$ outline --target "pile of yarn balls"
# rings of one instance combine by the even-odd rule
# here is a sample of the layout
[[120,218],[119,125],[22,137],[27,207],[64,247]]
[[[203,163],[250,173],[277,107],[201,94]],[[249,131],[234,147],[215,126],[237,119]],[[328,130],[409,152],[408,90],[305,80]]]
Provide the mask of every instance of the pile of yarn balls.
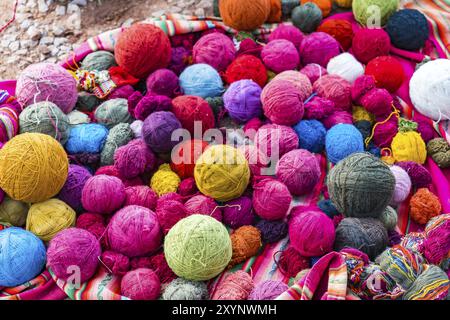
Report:
[[[221,0],[215,11],[230,28],[248,32],[267,22],[280,23],[263,44],[252,36],[234,37],[218,29],[169,37],[156,26],[138,23],[119,33],[114,52],[96,51],[79,61],[81,70],[113,73],[125,83],[103,99],[81,89],[72,74],[57,64],[39,63],[28,67],[18,76],[16,96],[22,111],[15,109],[18,135],[4,138],[0,152],[0,287],[17,287],[38,276],[47,267],[59,281],[69,281],[72,266],[79,268],[81,282],[87,282],[101,272],[110,273],[124,298],[145,300],[274,299],[288,289],[287,282],[272,279],[255,283],[250,274],[235,266],[258,254],[264,246],[288,237],[290,246],[274,259],[284,279],[304,276],[321,257],[333,251],[353,250],[360,259],[364,277],[379,271],[396,290],[398,299],[446,299],[449,287],[450,222],[431,186],[431,176],[424,164],[427,153],[443,168],[450,166],[448,142],[429,133],[427,124],[404,120],[395,93],[405,81],[403,66],[389,52],[391,44],[404,51],[423,48],[429,32],[426,19],[418,10],[398,9],[398,0],[334,1],[338,7],[352,9],[356,20],[364,26],[368,21],[368,6],[379,5],[383,28],[352,28],[348,21],[328,17],[333,8],[331,0],[298,1],[293,5],[268,0]],[[450,60],[442,59],[423,64],[415,73],[410,84],[412,102],[421,113],[435,120],[450,116]],[[411,219],[424,230],[395,242],[398,208],[410,197]],[[208,129],[238,128],[240,133],[223,137],[208,135]],[[349,287],[362,299],[376,299],[360,282]],[[226,272],[213,292],[206,282]],[[327,161],[333,165],[327,176],[323,175]],[[282,23],[281,18],[291,16],[292,23]],[[306,205],[297,205],[304,198],[309,199]],[[391,154],[383,153],[383,148],[391,148]]]

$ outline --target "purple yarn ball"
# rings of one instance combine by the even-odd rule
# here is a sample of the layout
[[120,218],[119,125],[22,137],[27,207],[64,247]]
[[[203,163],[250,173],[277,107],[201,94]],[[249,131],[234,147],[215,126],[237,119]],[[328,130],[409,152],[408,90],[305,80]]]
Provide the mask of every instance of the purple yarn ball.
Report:
[[262,90],[258,84],[251,80],[240,80],[232,83],[223,96],[224,106],[233,120],[242,123],[246,122],[253,118],[258,117],[262,114],[262,106],[260,97]]
[[154,112],[163,111],[170,111],[172,108],[172,102],[170,98],[164,95],[148,94],[139,101],[134,109],[134,116],[136,119],[144,121],[148,116]]
[[134,88],[130,85],[124,85],[124,86],[117,88],[110,94],[108,96],[107,100],[116,99],[120,98],[127,99],[132,95],[136,92],[135,91]]
[[156,95],[160,95],[165,96],[171,98],[175,97],[180,91],[179,82],[178,76],[171,70],[167,69],[160,69],[150,74],[146,81],[146,86],[148,91]]
[[288,224],[283,220],[277,220],[271,221],[265,220],[261,220],[255,225],[260,231],[263,242],[268,243],[273,243],[277,242],[287,236],[288,230]]
[[171,61],[168,68],[173,71],[178,75],[180,75],[189,64],[192,59],[191,52],[190,50],[183,47],[174,47],[176,48],[172,48],[172,54]]
[[177,129],[181,129],[182,125],[173,113],[165,111],[161,111],[153,113],[146,118],[143,124],[142,131],[142,136],[144,140],[147,144],[154,152],[159,153],[169,153],[172,149],[179,141],[172,141],[172,133]]
[[292,25],[282,24],[281,24],[270,34],[269,38],[269,42],[279,39],[282,39],[287,40],[293,43],[296,48],[300,48],[299,47],[304,37],[303,33],[296,27]]
[[91,174],[85,167],[73,164],[70,164],[69,167],[67,180],[58,195],[58,198],[63,201],[75,210],[79,212],[82,208],[82,202],[81,200],[83,188],[88,179],[93,176]]
[[225,207],[223,210],[223,222],[227,225],[234,229],[238,228],[245,225],[252,225],[254,220],[255,216],[253,212],[252,199],[246,196],[241,197],[225,203]]
[[249,296],[248,300],[274,300],[289,288],[288,285],[280,281],[266,280],[260,283],[259,283],[254,287]]
[[427,187],[431,184],[432,178],[430,172],[422,165],[412,161],[405,161],[396,163],[396,165],[404,169],[408,174],[411,180],[412,186],[416,188],[420,188]]
[[276,73],[280,73],[289,70],[293,70],[297,68],[300,60],[298,52],[296,48],[293,43],[287,40],[281,39],[270,41],[263,49],[262,48],[261,57],[264,63],[268,68]]
[[156,157],[153,153],[147,146],[143,140],[139,139],[134,139],[127,144],[118,148],[114,154],[114,165],[120,174],[120,176],[127,179],[131,179],[136,177],[155,168],[157,161]]

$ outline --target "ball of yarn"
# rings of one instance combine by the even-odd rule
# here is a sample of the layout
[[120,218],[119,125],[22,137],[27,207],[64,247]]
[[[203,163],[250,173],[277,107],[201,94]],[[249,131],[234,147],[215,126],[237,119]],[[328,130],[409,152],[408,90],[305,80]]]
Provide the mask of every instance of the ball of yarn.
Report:
[[218,72],[214,68],[207,64],[199,63],[201,64],[195,64],[188,67],[182,72],[179,78],[180,82],[180,86],[184,93],[184,94],[189,95],[198,96],[203,98],[212,97],[216,97],[221,95],[223,91],[223,83],[221,78]]
[[101,239],[101,244],[103,247],[106,243],[104,235],[106,228],[106,224],[104,215],[93,213],[83,213],[77,217],[76,224],[76,228],[78,228],[86,230],[93,234],[97,239]]
[[401,49],[413,51],[418,50],[424,46],[429,34],[429,29],[428,22],[424,14],[422,14],[419,10],[411,9],[403,9],[394,13],[387,22],[386,30],[394,46]]
[[[365,26],[369,26],[377,23],[379,25],[384,26],[388,20],[391,15],[395,13],[398,8],[399,4],[399,0],[353,0],[352,6],[353,12],[355,18],[361,25]],[[376,20],[373,16],[376,14]]]
[[338,75],[333,75],[329,74],[329,75],[324,76],[315,82],[313,87],[315,92],[321,97],[329,100],[334,102],[336,109],[346,111],[350,110],[351,106],[351,83]]
[[251,292],[248,299],[251,300],[274,300],[289,288],[288,285],[280,281],[270,280],[265,280],[256,285]]
[[269,159],[267,158],[266,154],[260,151],[258,147],[254,145],[243,145],[238,148],[243,154],[249,164],[250,171],[253,177],[257,176],[262,175],[268,170]]
[[188,215],[198,214],[207,215],[212,217],[221,222],[222,220],[222,210],[218,206],[216,202],[212,198],[202,195],[195,195],[187,201],[186,200],[185,205],[186,211]]
[[396,210],[389,206],[386,207],[386,208],[380,216],[379,218],[385,227],[387,231],[392,231],[396,228],[398,220],[398,216]]
[[111,128],[120,123],[132,123],[132,118],[128,111],[128,103],[126,99],[118,99],[113,99],[103,102],[100,106],[96,108],[94,115],[98,123],[103,124],[108,128]]
[[52,137],[64,145],[68,139],[69,131],[69,121],[67,115],[62,112],[54,103],[46,101],[42,101],[29,106],[22,111],[19,117],[20,133],[33,132],[46,134]]
[[318,64],[314,63],[310,63],[303,67],[300,71],[300,72],[308,77],[312,85],[313,84],[323,76],[327,74],[327,70],[325,68]]
[[169,283],[169,284],[165,289],[162,295],[162,300],[205,300],[209,299],[209,295],[206,283],[197,281],[192,281],[181,278],[178,278]]
[[170,192],[176,192],[181,181],[177,174],[171,170],[169,164],[162,164],[154,174],[151,179],[150,184],[151,188],[160,196]]
[[237,57],[228,67],[224,75],[226,82],[230,84],[236,81],[243,80],[247,79],[252,80],[262,87],[266,84],[267,80],[267,73],[266,69],[264,65],[260,59],[252,55],[245,54]]
[[148,186],[140,185],[142,186],[133,186],[125,188],[125,197],[124,206],[135,205],[144,207],[152,210],[156,209],[157,194]]
[[166,153],[170,152],[172,148],[176,145],[177,141],[172,141],[172,134],[176,129],[180,129],[182,126],[180,122],[173,113],[164,111],[158,111],[160,112],[155,112],[148,116],[145,120],[142,127],[142,136],[147,145],[156,153]]
[[339,212],[336,208],[330,199],[323,199],[317,203],[318,208],[323,212],[329,217],[332,218],[341,214]]
[[[370,217],[377,218],[384,210],[391,201],[395,186],[395,179],[388,166],[383,163],[382,161],[368,153],[356,153],[349,156],[335,165],[331,170],[327,178],[327,185],[330,198],[338,211],[349,217]],[[372,190],[377,190],[376,194]]]
[[450,214],[442,214],[434,218],[430,219],[426,226],[425,231],[425,238],[423,242],[423,254],[426,259],[431,263],[438,265],[443,263],[447,258],[450,251],[450,244],[449,240],[450,236]]
[[244,271],[238,270],[237,272],[231,273],[226,274],[223,279],[217,287],[212,296],[210,300],[247,300],[249,295],[252,290],[254,286],[253,280],[249,274]]
[[299,57],[298,52],[296,48],[293,43],[287,40],[283,39],[278,39],[269,42],[262,50],[261,57],[266,67],[275,72],[275,73],[279,73],[288,70],[292,70],[298,67],[299,61]]
[[102,150],[107,138],[108,134],[108,129],[104,126],[100,124],[92,123],[82,124],[76,126],[71,129],[68,140],[65,147],[69,154],[88,153],[100,153]]
[[334,102],[324,98],[318,96],[314,96],[314,97],[307,101],[304,106],[305,108],[305,112],[304,119],[316,119],[321,120],[329,117],[336,111]]
[[93,276],[98,266],[98,258],[101,254],[101,250],[100,243],[93,234],[83,229],[77,228],[68,228],[58,233],[50,242],[47,251],[47,267],[51,269],[55,276],[62,280],[66,280],[73,275],[73,267],[77,267],[81,283],[85,282]]
[[262,109],[260,97],[262,90],[258,84],[251,80],[240,80],[232,83],[223,96],[224,102],[224,106],[231,118],[236,121],[241,123],[246,122],[253,118],[261,116]]
[[355,57],[362,63],[367,64],[371,60],[379,56],[385,56],[389,54],[391,43],[388,34],[382,29],[373,28],[369,29],[363,28],[355,32],[352,43],[352,51]]
[[132,269],[144,268],[148,268],[153,270],[157,275],[161,282],[162,283],[168,283],[175,279],[176,276],[169,267],[165,259],[164,253],[161,252],[150,257],[138,257],[131,259],[131,263]]
[[198,190],[195,181],[196,180],[192,177],[190,177],[183,180],[182,180],[178,188],[178,193],[183,197],[191,197],[198,193]]
[[161,290],[161,284],[159,279],[155,272],[149,269],[143,268],[138,268],[140,269],[133,270],[126,273],[123,277],[120,284],[121,290],[121,295],[134,300],[156,300],[160,296]]
[[45,266],[46,258],[46,250],[42,241],[32,233],[16,227],[11,227],[0,231],[0,249],[2,254],[0,258],[0,286],[5,287],[14,287],[23,284],[37,276],[41,272]]
[[[137,104],[132,113],[136,119],[144,121],[151,113],[159,111],[171,111],[173,106],[172,107],[172,102],[170,98],[163,95],[157,95],[149,93],[140,100]],[[130,105],[129,108],[130,110]]]
[[294,25],[302,31],[306,33],[310,33],[315,31],[322,21],[323,15],[321,10],[316,3],[310,2],[305,3],[302,1],[304,4],[293,9],[291,13],[291,18]]
[[101,174],[103,175],[95,175],[88,179],[85,183],[82,191],[82,195],[81,199],[84,209],[94,213],[108,214],[112,213],[121,207],[125,199],[125,186],[119,178]]
[[330,35],[337,40],[345,51],[346,51],[351,47],[352,41],[354,34],[352,26],[350,22],[346,20],[342,19],[327,19],[321,23],[317,30],[318,32],[322,32],[326,33]]
[[421,136],[423,140],[427,143],[434,138],[435,138],[435,130],[432,124],[432,123],[429,122],[428,118],[424,118],[420,117],[422,118],[417,118],[413,120],[418,124],[417,131]]
[[108,100],[121,99],[127,99],[135,93],[135,90],[131,85],[127,84],[125,85],[123,85],[113,90],[108,96]]
[[255,216],[253,212],[252,199],[246,196],[242,196],[242,197],[226,202],[223,211],[223,223],[232,228],[236,229],[246,225],[252,225],[254,220]]
[[285,238],[288,232],[288,224],[283,220],[268,221],[261,219],[255,226],[260,230],[261,234],[261,238],[264,243],[273,243],[277,242],[282,239]]
[[174,192],[170,192],[163,195],[158,198],[157,203],[158,205],[158,202],[172,200],[177,201],[181,203],[183,202],[183,198],[178,193]]
[[224,71],[233,60],[236,54],[236,50],[232,41],[227,35],[220,33],[212,33],[203,36],[198,40],[194,46],[193,51],[193,55],[194,63],[203,63],[211,65],[214,68],[219,71]]
[[247,225],[240,227],[233,232],[230,237],[232,245],[232,257],[230,262],[229,267],[233,266],[245,261],[249,258],[257,254],[262,245],[260,231],[256,227]]
[[293,43],[296,48],[298,48],[299,47],[304,36],[302,32],[297,28],[294,26],[286,24],[280,24],[273,30],[269,36],[269,42],[273,41],[274,40],[282,39],[287,40]]
[[173,106],[172,111],[177,118],[180,122],[183,127],[188,130],[191,135],[194,135],[198,131],[202,133],[209,129],[214,128],[215,124],[215,120],[213,111],[209,105],[205,100],[200,97],[186,95],[175,98],[172,102]]
[[162,29],[152,25],[140,23],[132,26],[120,33],[114,48],[114,52],[115,58],[119,66],[124,70],[135,77],[142,79],[155,70],[168,66],[171,58],[171,45],[169,39]]
[[306,66],[307,65],[313,63],[318,64],[326,69],[326,67],[330,59],[340,54],[339,42],[327,33],[321,32],[314,32],[304,38],[299,49],[300,56],[302,65]]
[[224,145],[215,145],[206,149],[198,159],[195,166],[194,175],[198,188],[202,193],[215,199],[221,201],[227,201],[241,196],[247,187],[249,182],[250,174],[249,166],[247,161],[240,151],[230,146]]
[[325,145],[327,157],[329,161],[335,164],[352,154],[364,151],[364,147],[363,138],[361,134],[358,129],[354,126],[349,124],[338,124],[334,126],[327,132],[325,140]]
[[143,121],[141,120],[136,120],[132,123],[131,123],[130,127],[133,133],[134,137],[135,138],[141,138],[142,136],[142,131]]
[[384,88],[393,93],[399,89],[403,83],[405,77],[402,65],[397,59],[391,56],[379,56],[370,61],[367,65],[364,74],[374,76],[377,87]]
[[17,136],[8,141],[0,150],[0,187],[13,199],[28,202],[37,202],[44,201],[56,195],[62,188],[66,180],[68,173],[68,161],[66,153],[60,144],[54,139],[47,135],[39,133],[25,133]]
[[6,196],[0,204],[0,221],[14,226],[20,227],[25,225],[26,220],[29,208],[29,207],[26,203],[12,199]]
[[286,153],[294,149],[297,149],[299,145],[299,139],[295,131],[290,127],[280,125],[272,124],[267,124],[260,127],[257,132],[254,138],[255,144],[261,152],[265,153],[269,157],[278,155],[280,157]]
[[446,168],[450,167],[450,146],[446,140],[442,138],[437,138],[430,140],[427,145],[427,153],[431,156],[438,166],[442,168]]
[[46,201],[33,204],[29,209],[26,222],[26,229],[33,233],[45,242],[49,241],[59,233],[60,231],[75,225],[76,215],[75,211],[65,203],[63,201],[56,199],[51,199]]
[[130,179],[134,178],[146,172],[151,171],[155,167],[156,163],[156,158],[152,151],[148,148],[143,140],[139,139],[136,139],[131,141],[127,144],[118,148],[114,154],[114,165],[117,169],[121,177],[125,178]]
[[131,140],[133,139],[133,133],[129,124],[127,123],[119,123],[112,128],[109,132],[107,137],[106,142],[101,153],[101,165],[112,165],[114,162],[114,155],[116,150],[120,147],[127,144]]
[[417,110],[422,114],[436,121],[450,117],[450,111],[448,107],[450,98],[449,99],[450,67],[450,60],[446,59],[439,59],[428,62],[415,71],[410,81],[410,95],[412,102]]
[[361,100],[361,105],[369,112],[379,117],[386,117],[390,112],[392,108],[392,104],[393,98],[386,89],[381,89],[377,88],[370,91],[363,96]]
[[418,188],[427,187],[432,183],[432,178],[430,172],[422,165],[412,161],[407,161],[403,162],[398,162],[395,164],[404,169],[408,174],[411,180],[413,187]]
[[296,277],[299,272],[306,269],[310,267],[310,259],[304,257],[295,249],[290,245],[286,250],[282,251],[281,255],[277,261],[277,265],[281,273],[289,278]]
[[167,234],[170,229],[179,221],[187,216],[187,211],[183,203],[173,200],[158,200],[157,204],[156,213],[159,222],[162,230],[164,234]]
[[172,70],[166,69],[159,69],[150,74],[146,81],[147,92],[152,94],[166,96],[170,98],[175,97],[179,93],[180,89],[179,84],[179,80],[176,74]]
[[34,103],[44,101],[48,101],[57,105],[63,112],[67,114],[74,108],[77,101],[77,88],[76,81],[69,72],[59,65],[50,63],[43,62],[41,63],[33,64],[24,69],[20,74],[17,80],[16,91],[16,96],[18,101],[24,108]]
[[324,124],[325,128],[329,130],[330,129],[335,126],[339,124],[346,124],[350,125],[353,123],[352,114],[346,111],[335,111],[330,115],[322,120],[323,125]]
[[272,81],[263,88],[261,95],[261,99],[264,115],[272,121],[273,123],[281,125],[293,125],[297,123],[302,119],[304,112],[304,108],[302,100],[296,86],[289,81],[285,80],[275,80],[277,81]]
[[114,56],[114,54],[108,51],[103,50],[99,50],[91,53],[86,56],[83,60],[80,67],[82,70],[93,71],[99,71],[108,70],[109,68],[117,65]]
[[308,151],[303,149],[299,149],[295,150],[292,150],[281,157],[276,166],[276,175],[279,180],[285,184],[292,195],[297,196],[304,195],[310,193],[318,182],[321,175],[321,172],[319,163],[315,156]]
[[317,153],[321,153],[325,146],[325,142],[326,130],[322,123],[316,120],[302,120],[297,124],[293,127],[298,136],[299,140],[299,146],[301,149],[305,149],[311,152]]
[[362,64],[356,60],[354,56],[349,53],[345,52],[333,58],[328,62],[327,69],[328,74],[338,75],[352,84],[358,77],[364,74],[364,68]]
[[396,205],[404,201],[408,197],[411,190],[412,184],[411,180],[407,172],[400,166],[395,165],[390,167],[390,169],[395,178],[395,187],[392,199],[390,203]]
[[336,229],[336,233],[334,245],[334,250],[339,251],[345,248],[354,248],[359,250],[368,255],[370,259],[373,259],[386,249],[388,242],[388,236],[387,231],[382,222],[376,219],[370,218],[344,218],[339,224]]
[[248,2],[249,1],[229,0],[220,0],[219,5],[220,15],[226,25],[240,31],[251,31],[264,23],[269,17],[271,9],[271,4],[270,0],[259,0]]
[[379,124],[375,127],[373,137],[373,141],[377,146],[382,147],[389,147],[391,144],[393,139],[396,135],[398,132],[398,121],[397,117],[392,117],[392,118],[387,121],[387,122],[380,124]]
[[446,300],[449,290],[450,286],[450,282],[447,274],[440,268],[436,266],[429,265],[417,278],[403,296],[403,300]]
[[371,127],[374,124],[375,120],[375,119],[374,115],[368,112],[367,110],[360,106],[353,106],[352,113],[355,124],[355,126],[357,122],[365,121],[370,123],[369,124]]
[[183,179],[189,177],[193,177],[194,173],[195,163],[200,156],[207,147],[208,143],[201,140],[197,140],[193,139],[184,141],[175,146],[172,152],[171,159],[172,160],[170,165],[173,171],[176,172],[179,177]]
[[111,274],[118,276],[123,276],[129,271],[130,267],[130,259],[126,256],[122,254],[112,251],[104,251],[101,256],[101,262],[107,269]]
[[254,191],[253,196],[253,207],[257,215],[262,218],[270,221],[282,219],[285,217],[289,209],[292,197],[287,186],[280,181],[270,178],[266,178],[256,182],[253,186]]
[[351,90],[352,101],[358,105],[361,105],[361,99],[369,92],[373,90],[376,86],[374,77],[365,75],[361,75],[363,76],[358,77],[353,84]]
[[425,188],[420,188],[412,197],[410,201],[410,217],[416,222],[420,224],[425,224],[432,218],[440,214],[442,208],[438,197],[432,193],[429,189]]
[[354,0],[335,0],[333,1],[338,7],[343,8],[351,8],[352,6],[352,1]]
[[304,101],[308,99],[311,96],[312,92],[312,86],[310,81],[307,76],[297,71],[292,70],[288,70],[276,75],[272,81],[281,80],[285,80],[290,82],[296,86],[301,96],[301,100]]
[[393,139],[391,144],[392,154],[394,158],[397,162],[404,161],[412,161],[421,164],[425,163],[427,155],[426,147],[425,143],[418,132],[410,131],[408,132],[398,132]]
[[289,235],[291,244],[302,256],[309,257],[321,256],[331,251],[332,251],[335,238],[335,230],[333,222],[330,218],[323,213],[319,211],[308,210],[300,212],[299,207],[294,207],[291,212],[291,218],[289,222]]
[[214,218],[204,215],[195,214],[181,220],[170,230],[165,239],[164,244],[164,250],[168,264],[173,271],[179,276],[189,280],[207,280],[213,278],[223,271],[230,261],[232,254],[231,240],[225,227]]

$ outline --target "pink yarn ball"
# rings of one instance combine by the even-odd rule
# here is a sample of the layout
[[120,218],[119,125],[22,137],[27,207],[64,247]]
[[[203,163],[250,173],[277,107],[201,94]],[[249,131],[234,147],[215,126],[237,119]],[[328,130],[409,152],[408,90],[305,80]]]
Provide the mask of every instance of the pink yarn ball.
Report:
[[382,148],[386,147],[390,147],[392,141],[395,136],[398,132],[398,118],[394,116],[385,123],[381,124],[378,124],[375,128],[373,138],[374,143],[379,147]]
[[244,124],[244,129],[243,127],[246,136],[253,140],[255,135],[257,131],[264,123],[261,119],[257,118],[253,118],[248,121],[248,122]]
[[301,100],[304,101],[309,97],[311,96],[312,92],[312,86],[310,81],[309,78],[305,75],[297,71],[293,70],[289,70],[281,73],[276,76],[275,77],[272,81],[279,80],[286,80],[290,82],[296,86],[298,90],[299,93],[300,91]]
[[148,254],[155,251],[160,247],[162,238],[161,228],[155,213],[149,209],[140,206],[132,205],[123,208],[114,215],[110,221],[107,230],[107,237],[111,250],[121,253],[130,257],[140,256]]
[[76,221],[76,227],[86,230],[93,234],[96,238],[100,240],[102,247],[107,247],[107,242],[104,236],[106,228],[106,223],[103,215],[91,213],[84,213],[79,215]]
[[410,178],[407,172],[399,166],[393,165],[390,169],[395,178],[395,186],[391,204],[397,205],[405,200],[409,195],[412,187],[412,183]]
[[138,269],[127,272],[121,281],[121,295],[134,300],[156,300],[159,296],[161,292],[161,284],[159,279],[157,275],[152,270],[143,268]]
[[227,274],[217,287],[211,297],[211,300],[247,300],[249,295],[253,288],[254,284],[252,278],[249,274],[241,270],[235,271],[237,272]]
[[261,57],[266,67],[276,73],[280,73],[287,70],[292,70],[297,68],[300,60],[298,52],[296,48],[293,43],[287,40],[282,39],[278,39],[269,42],[268,44],[264,46],[261,52]]
[[297,149],[299,145],[299,139],[295,131],[291,127],[274,124],[268,124],[262,126],[257,132],[254,139],[255,144],[261,152],[265,153],[269,158],[278,151],[278,156],[280,157],[286,153],[294,149]]
[[189,199],[185,204],[186,210],[188,215],[199,214],[208,215],[214,218],[220,222],[222,222],[222,209],[218,207],[218,205],[213,198],[208,197],[203,195],[197,195]]
[[[169,97],[162,95],[158,95],[151,93],[149,93],[140,100],[136,105],[131,114],[138,120],[144,121],[149,115],[155,112],[162,111],[171,111],[173,106],[172,101]],[[130,104],[129,107],[130,110]]]
[[353,122],[353,117],[351,113],[344,111],[336,111],[329,116],[323,119],[322,122],[326,128],[327,130],[331,128],[337,124],[352,124]]
[[114,166],[118,169],[120,176],[128,179],[136,177],[144,173],[145,172],[149,172],[155,168],[156,164],[156,158],[152,151],[149,149],[144,141],[140,139],[136,139],[131,141],[127,144],[118,148],[114,154]]
[[266,220],[277,220],[285,218],[290,206],[292,199],[290,192],[285,184],[277,180],[269,178],[259,180],[254,184],[253,203],[253,207],[257,215]]
[[311,83],[312,84],[313,84],[319,79],[324,76],[328,74],[326,69],[320,65],[319,64],[311,63],[312,64],[308,64],[300,70],[300,72],[308,77]]
[[237,148],[240,150],[246,159],[249,165],[249,167],[253,176],[258,176],[263,174],[263,168],[267,168],[269,161],[267,157],[263,152],[259,150],[257,146],[253,145],[243,145]]
[[125,275],[130,269],[130,261],[128,257],[122,254],[112,251],[106,251],[102,253],[101,257],[101,261],[106,268],[107,268],[108,272],[110,272],[114,275],[121,276]]
[[274,300],[289,288],[288,285],[280,281],[266,280],[256,285],[252,291],[249,296],[249,300]]
[[361,105],[369,112],[379,117],[387,117],[391,113],[392,109],[392,105],[393,99],[389,92],[385,89],[379,88],[374,88],[364,95],[361,101]]
[[306,102],[304,106],[305,108],[305,112],[304,119],[315,119],[320,120],[325,118],[329,116],[336,111],[334,102],[330,100],[318,96],[314,96],[313,98]]
[[264,115],[275,124],[291,126],[297,123],[302,119],[304,112],[304,108],[301,95],[297,86],[289,81],[283,80],[273,80],[265,86],[261,94],[261,99]]
[[187,216],[187,212],[184,204],[178,201],[172,200],[163,200],[158,202],[156,210],[156,215],[164,234],[167,234],[172,227],[179,221]]
[[146,81],[147,92],[153,93],[153,94],[158,95],[167,96],[165,97],[173,98],[180,93],[180,89],[178,76],[171,70],[167,69],[159,69],[150,74]]
[[413,119],[413,121],[417,122],[418,126],[417,130],[420,134],[425,143],[427,143],[436,136],[435,131],[429,119],[417,118],[419,119]]
[[125,200],[125,186],[119,178],[106,175],[95,175],[87,180],[83,188],[82,195],[82,206],[88,211],[95,213],[108,214],[112,213],[121,207]]
[[132,270],[140,268],[147,268],[153,270],[157,275],[161,282],[162,283],[168,283],[177,277],[169,267],[165,258],[164,253],[160,253],[147,257],[137,257],[131,259],[131,266]]
[[236,54],[236,50],[232,41],[229,37],[221,33],[216,32],[204,36],[199,39],[194,46],[193,51],[193,55],[194,63],[205,63],[210,65],[214,68],[219,71],[224,71],[228,66],[234,59]]
[[189,177],[181,181],[181,182],[178,188],[178,192],[182,197],[186,197],[191,196],[197,193],[198,191],[195,180],[193,177]]
[[147,208],[151,210],[155,210],[158,197],[156,193],[149,187],[144,185],[139,185],[137,186],[132,186],[125,188],[125,195],[126,195],[125,199],[124,206],[132,205],[136,205],[141,206]]
[[280,39],[288,40],[294,44],[295,48],[299,47],[304,37],[303,33],[296,27],[292,25],[285,24],[281,24],[270,34],[269,38],[269,42]]
[[177,201],[181,203],[183,203],[184,202],[182,196],[175,192],[169,192],[159,197],[159,198],[157,201],[157,207],[159,202],[169,201],[170,200]]
[[328,34],[323,32],[315,32],[307,36],[303,39],[299,49],[300,53],[301,61],[302,65],[307,65],[313,63],[318,64],[325,68],[330,60],[334,57],[340,54],[340,45],[338,41]]
[[306,150],[300,149],[293,150],[283,155],[277,164],[276,169],[276,177],[287,186],[291,194],[298,196],[310,193],[316,185],[320,178],[321,174],[320,166],[318,160],[313,154]]
[[253,212],[253,208],[252,199],[246,196],[241,197],[225,203],[225,207],[223,210],[223,222],[227,225],[234,229],[238,228],[245,225],[252,225],[254,221],[255,216]]
[[294,207],[291,212],[291,218],[289,222],[289,235],[291,244],[302,256],[309,257],[314,257],[321,256],[333,250],[333,246],[335,238],[335,228],[332,220],[321,211],[306,210],[300,207]]
[[351,85],[348,81],[337,75],[326,75],[314,83],[314,91],[321,97],[325,98],[334,102],[336,109],[344,111],[348,111],[352,108],[351,91]]
[[363,75],[356,79],[352,86],[351,91],[352,100],[358,105],[361,105],[361,100],[365,94],[366,94],[373,89],[376,88],[375,80],[373,76]]
[[119,98],[126,99],[127,99],[135,93],[135,89],[130,85],[124,85],[115,89],[108,95],[107,100],[116,99],[121,99]]
[[388,55],[390,50],[391,44],[389,36],[383,29],[366,28],[362,28],[355,32],[352,43],[352,51],[355,57],[362,63],[367,64],[371,60],[379,56],[383,56]]

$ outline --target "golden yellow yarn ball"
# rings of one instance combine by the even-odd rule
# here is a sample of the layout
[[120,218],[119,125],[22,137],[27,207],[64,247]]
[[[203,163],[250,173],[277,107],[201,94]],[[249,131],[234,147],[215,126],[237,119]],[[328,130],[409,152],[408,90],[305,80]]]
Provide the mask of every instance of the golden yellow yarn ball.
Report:
[[215,145],[208,147],[197,160],[194,171],[194,177],[198,188],[202,193],[219,201],[228,201],[232,199],[237,198],[243,194],[246,189],[249,182],[250,174],[249,166],[247,161],[243,154],[235,148],[225,145]]
[[354,0],[334,0],[334,3],[336,3],[336,5],[342,8],[351,8],[352,6],[352,1]]
[[373,125],[375,121],[375,119],[374,115],[370,113],[364,108],[360,106],[354,106],[352,111],[353,117],[353,122],[363,121],[368,121]]
[[16,136],[6,143],[0,151],[0,186],[12,199],[28,202],[39,202],[47,200],[57,194],[63,186],[67,178],[69,162],[65,151],[58,141],[48,135],[39,133],[25,133]]
[[414,131],[407,132],[398,132],[394,138],[391,145],[392,155],[397,162],[404,161],[412,161],[421,164],[425,163],[427,155],[426,145],[420,134]]
[[169,164],[162,164],[154,174],[151,179],[150,184],[151,188],[160,196],[172,192],[176,192],[181,181],[179,177],[176,173],[172,171]]
[[26,220],[29,208],[27,204],[21,201],[16,200],[6,197],[0,205],[0,222],[7,223],[17,227],[20,227],[25,225]]
[[33,204],[30,208],[28,214],[26,221],[26,229],[34,234],[44,241],[50,241],[56,234],[65,229],[75,225],[76,217],[75,211],[68,205],[64,202],[58,199],[51,199],[46,201]]

